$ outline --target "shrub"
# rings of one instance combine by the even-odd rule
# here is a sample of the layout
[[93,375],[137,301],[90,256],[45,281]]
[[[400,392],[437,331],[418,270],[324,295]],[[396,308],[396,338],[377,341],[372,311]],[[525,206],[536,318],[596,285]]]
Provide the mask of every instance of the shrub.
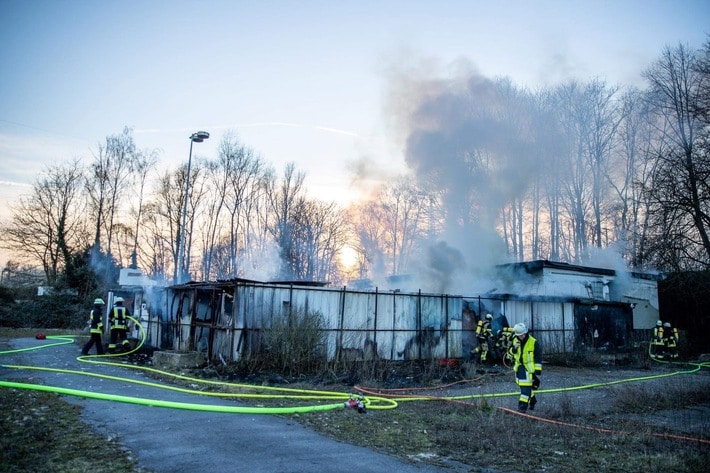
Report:
[[64,294],[58,294],[32,298],[28,300],[19,301],[12,310],[4,316],[4,320],[0,320],[0,325],[17,328],[22,327],[70,329],[80,328],[84,326],[88,317],[88,311],[76,300],[75,296]]
[[13,303],[14,301],[14,297],[13,293],[11,289],[5,286],[0,286],[0,304],[6,304]]
[[272,369],[289,376],[295,376],[315,373],[325,368],[327,360],[325,345],[326,338],[325,321],[320,313],[313,313],[296,311],[289,315],[275,317],[271,327],[263,331],[262,340],[264,368]]

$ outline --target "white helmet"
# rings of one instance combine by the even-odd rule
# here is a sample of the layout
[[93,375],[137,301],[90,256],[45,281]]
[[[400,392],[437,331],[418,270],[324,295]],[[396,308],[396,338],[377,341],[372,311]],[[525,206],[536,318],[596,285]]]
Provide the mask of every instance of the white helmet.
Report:
[[114,302],[117,303],[123,303],[124,301],[125,300],[121,297],[119,296],[115,298]]
[[516,323],[513,329],[514,333],[516,336],[523,335],[528,333],[528,330],[524,323]]
[[488,313],[486,316],[487,321],[488,320],[492,320],[493,318],[492,314]]

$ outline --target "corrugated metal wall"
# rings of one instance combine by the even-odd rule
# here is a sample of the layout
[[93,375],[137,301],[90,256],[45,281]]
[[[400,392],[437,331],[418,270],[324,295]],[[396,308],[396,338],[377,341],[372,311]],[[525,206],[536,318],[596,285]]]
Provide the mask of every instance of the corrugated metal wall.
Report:
[[[245,328],[252,336],[256,336],[255,328],[264,329],[271,327],[275,317],[287,317],[296,312],[321,313],[328,331],[327,348],[328,357],[332,359],[345,350],[366,352],[375,349],[377,357],[385,359],[415,359],[442,356],[460,357],[461,298],[446,295],[404,294],[392,292],[361,292],[342,289],[287,286],[239,285],[236,289],[236,318],[238,328]],[[251,347],[259,341],[252,340]]]
[[276,285],[235,283],[181,286],[169,289],[169,301],[164,320],[167,333],[162,344],[173,350],[193,350],[204,351],[212,358],[235,360],[247,349],[259,346],[261,330],[271,328],[276,318],[286,318],[296,313],[319,313],[323,317],[327,334],[327,355],[330,360],[347,353],[361,357],[376,357],[389,360],[444,358],[459,358],[463,356],[461,347],[462,311],[462,298],[458,296],[391,292],[362,292],[343,289]]
[[[448,358],[464,358],[469,355],[471,334],[471,312],[476,318],[491,312],[496,317],[505,316],[510,327],[519,322],[525,323],[541,343],[545,353],[567,353],[579,348],[585,341],[580,335],[579,307],[589,305],[576,300],[531,298],[501,296],[465,298],[461,296],[414,293],[364,291],[319,287],[236,282],[215,284],[207,283],[168,288],[164,299],[164,311],[160,316],[161,321],[160,340],[149,340],[149,344],[166,349],[203,351],[211,359],[234,360],[260,347],[262,331],[271,328],[275,320],[282,320],[296,313],[318,313],[322,315],[327,333],[326,351],[329,359],[366,359],[376,357],[389,360]],[[631,330],[624,304],[605,303],[614,310],[606,309],[610,323],[620,331]],[[610,334],[610,340],[624,340],[627,334]],[[467,323],[463,325],[464,306],[466,310]]]

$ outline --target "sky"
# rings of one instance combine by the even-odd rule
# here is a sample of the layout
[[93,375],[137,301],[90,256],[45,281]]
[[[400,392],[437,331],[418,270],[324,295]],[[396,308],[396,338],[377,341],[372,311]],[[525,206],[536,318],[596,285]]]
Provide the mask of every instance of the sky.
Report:
[[363,162],[381,178],[404,171],[403,141],[389,115],[387,104],[397,82],[392,78],[415,65],[420,72],[443,76],[463,65],[486,77],[508,77],[521,86],[533,88],[548,86],[572,79],[602,79],[613,84],[643,86],[642,72],[659,56],[663,47],[683,43],[695,48],[707,41],[710,33],[710,0],[551,0],[385,1],[155,0],[0,0],[0,221],[9,219],[9,209],[47,167],[79,157],[88,163],[104,139],[130,126],[139,149],[160,150],[159,170],[174,169],[188,160],[191,134],[201,129],[210,132],[210,139],[193,147],[193,157],[215,158],[221,136],[230,131],[280,172],[289,161],[306,174],[306,185],[312,197],[346,205],[363,197],[363,181],[354,178]]

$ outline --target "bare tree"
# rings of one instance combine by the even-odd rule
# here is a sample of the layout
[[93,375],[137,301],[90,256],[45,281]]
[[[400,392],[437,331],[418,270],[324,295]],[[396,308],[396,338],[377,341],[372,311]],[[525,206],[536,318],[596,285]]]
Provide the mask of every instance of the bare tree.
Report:
[[312,281],[323,281],[331,278],[340,279],[337,265],[336,256],[345,244],[345,238],[347,231],[344,214],[335,203],[329,203],[302,198],[297,201],[292,213],[290,221],[292,244],[291,242],[292,255],[291,264],[294,276],[298,279]]
[[146,262],[146,267],[149,273],[167,275],[169,269],[173,270],[171,280],[177,280],[178,272],[178,257],[180,237],[186,168],[186,166],[181,169],[174,171],[167,171],[160,175],[152,199],[146,206],[143,222],[143,229],[146,234],[145,240],[147,245],[152,251]]
[[441,232],[443,219],[438,197],[431,191],[422,189],[408,176],[401,176],[388,183],[383,185],[371,200],[352,207],[347,214],[352,226],[350,232],[356,242],[353,248],[358,256],[359,266],[357,272],[359,278],[370,277],[376,278],[405,273],[413,270],[413,260],[422,252],[424,245],[434,242],[437,235]]
[[[141,219],[141,245],[142,251],[137,255],[140,266],[150,275],[158,280],[168,281],[168,273],[169,269],[176,267],[175,262],[176,251],[173,245],[174,239],[169,236],[176,229],[168,224],[169,219],[165,218],[165,214],[169,213],[164,205],[159,202],[158,196],[161,192],[157,192],[154,200],[147,202]],[[172,279],[176,276],[173,272]]]
[[654,200],[656,237],[669,244],[662,261],[676,269],[707,268],[710,262],[710,159],[705,148],[698,149],[697,138],[703,124],[697,113],[705,99],[703,93],[707,76],[698,72],[696,53],[683,44],[673,47],[665,47],[659,59],[643,74],[650,84],[647,98],[653,109],[664,121],[663,138],[669,152],[663,157],[654,177],[654,183],[650,191]]
[[135,235],[134,228],[119,221],[114,223],[111,231],[113,238],[113,248],[112,256],[119,262],[129,259],[130,255],[129,251],[133,248],[133,243],[135,240]]
[[[183,200],[185,191],[189,192],[187,197],[188,203],[185,233],[186,239],[185,241],[184,272],[177,274],[192,274],[192,257],[193,253],[192,249],[195,242],[195,235],[200,236],[201,232],[195,232],[195,228],[202,228],[205,221],[205,204],[211,192],[210,186],[206,176],[205,168],[206,166],[203,161],[198,159],[191,165],[190,176],[190,184],[189,191],[183,188]],[[183,180],[187,175],[187,171],[185,167],[180,169],[184,174]]]
[[559,260],[561,252],[562,200],[563,177],[565,173],[561,164],[567,148],[567,143],[561,122],[558,115],[558,102],[556,91],[542,90],[535,95],[535,115],[533,131],[534,146],[532,152],[537,154],[535,161],[539,163],[538,172],[534,174],[531,185],[532,241],[531,255],[534,260],[541,256],[551,260]]
[[112,237],[111,231],[121,202],[130,183],[131,174],[134,168],[136,157],[136,150],[131,128],[124,128],[123,133],[106,137],[105,143],[99,146],[98,151],[89,167],[89,174],[86,185],[92,209],[95,223],[94,244],[94,251],[99,251],[101,247],[101,238],[102,230],[106,230],[106,253],[111,255]]
[[587,151],[587,158],[592,178],[591,203],[593,214],[593,229],[590,241],[599,248],[608,244],[608,239],[603,239],[603,224],[607,219],[607,213],[604,208],[608,201],[608,180],[604,177],[608,174],[609,163],[617,134],[617,129],[621,120],[621,114],[616,99],[619,90],[618,86],[610,87],[600,81],[594,80],[585,87],[585,101],[589,104],[590,114],[590,126],[589,133],[585,135],[588,141],[585,147]]
[[642,191],[650,185],[657,154],[658,133],[654,123],[655,117],[651,113],[641,91],[632,88],[622,96],[620,105],[622,119],[617,130],[618,152],[613,154],[605,172],[605,176],[615,196],[609,219],[612,225],[613,238],[622,256],[635,268],[642,269],[645,257],[646,224],[649,208],[649,202]]
[[387,274],[386,265],[385,233],[386,229],[381,223],[385,219],[383,207],[376,200],[370,200],[355,206],[349,210],[348,216],[351,226],[351,231],[354,235],[356,242],[354,248],[358,257],[358,276],[361,280],[367,276],[375,277]]
[[386,248],[391,260],[391,274],[401,274],[408,271],[410,259],[416,248],[426,236],[427,226],[426,228],[425,210],[430,198],[419,190],[417,186],[411,182],[408,177],[400,177],[390,185],[386,185],[380,192],[377,199],[381,206],[384,219],[381,223],[384,227],[384,232],[386,236]]
[[[219,277],[237,276],[239,272],[239,255],[247,250],[250,228],[250,213],[258,202],[262,179],[265,172],[265,164],[252,150],[241,143],[234,134],[228,133],[223,138],[219,147],[219,157],[210,170],[210,180],[213,185],[214,199],[211,205],[210,218],[207,223],[208,233],[206,237],[205,258],[205,273],[211,274],[211,266],[213,258],[227,258],[220,264]],[[226,211],[226,218],[223,222],[220,217],[222,210]],[[220,233],[219,228],[226,229],[226,236]]]
[[239,267],[238,275],[248,277],[267,279],[272,278],[276,270],[273,257],[275,244],[270,231],[273,216],[270,211],[269,184],[274,171],[262,161],[261,168],[258,172],[258,178],[248,192],[250,197],[246,199],[241,207],[241,211],[244,221],[244,242],[240,254],[242,261]]
[[144,197],[147,179],[150,171],[155,168],[158,160],[158,150],[147,151],[147,150],[136,154],[134,171],[137,178],[137,184],[138,190],[137,195],[137,199],[132,202],[135,218],[135,226],[133,244],[131,255],[131,268],[137,268],[137,256],[142,215],[144,204]]
[[81,193],[83,178],[83,170],[78,160],[67,163],[49,167],[33,186],[32,192],[25,198],[21,198],[17,207],[13,209],[13,215],[11,223],[3,229],[1,238],[4,246],[29,263],[41,264],[48,282],[53,285],[72,253],[83,249],[88,240],[85,230],[84,203]]
[[285,278],[296,278],[296,265],[294,243],[293,227],[294,221],[292,217],[296,207],[303,199],[303,185],[306,175],[297,171],[294,163],[290,163],[285,166],[283,178],[279,182],[273,177],[266,181],[270,210],[275,219],[268,223],[268,227],[280,251],[281,264],[280,277]]
[[706,125],[710,124],[710,39],[708,39],[697,54],[697,59],[694,65],[694,72],[698,74],[701,78],[699,85],[698,98],[694,112],[699,119]]
[[207,174],[206,178],[212,186],[212,190],[206,198],[204,203],[205,207],[203,233],[202,262],[201,267],[202,279],[209,280],[212,274],[213,263],[220,267],[221,271],[227,270],[228,266],[220,263],[227,257],[224,253],[225,248],[221,243],[221,232],[224,226],[220,217],[224,208],[227,191],[228,172],[216,161],[208,161],[205,166]]

